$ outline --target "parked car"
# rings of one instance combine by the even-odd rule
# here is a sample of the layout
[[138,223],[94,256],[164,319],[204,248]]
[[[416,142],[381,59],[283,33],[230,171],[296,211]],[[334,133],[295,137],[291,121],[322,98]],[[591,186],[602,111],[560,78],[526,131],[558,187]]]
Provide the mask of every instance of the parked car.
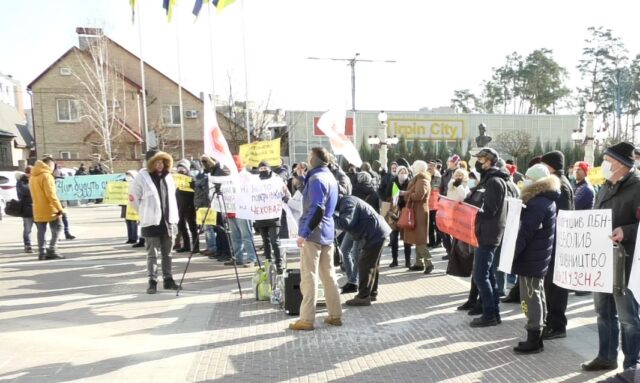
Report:
[[0,216],[4,216],[4,208],[7,202],[13,199],[18,199],[17,194],[16,186],[17,182],[16,177],[14,171],[0,171]]

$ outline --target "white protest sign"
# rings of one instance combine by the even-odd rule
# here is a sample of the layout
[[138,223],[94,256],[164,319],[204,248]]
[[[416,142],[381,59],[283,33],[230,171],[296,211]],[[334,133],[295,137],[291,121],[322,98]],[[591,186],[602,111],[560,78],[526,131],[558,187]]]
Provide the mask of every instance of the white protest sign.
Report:
[[498,270],[507,273],[511,273],[518,234],[519,232],[521,211],[523,206],[521,200],[515,198],[507,197],[508,211],[500,256],[500,261],[498,266]]
[[[236,210],[235,205],[236,196],[236,192],[234,184],[230,183],[224,183],[219,186],[220,194],[213,194],[212,199],[212,207],[215,211],[223,213],[235,213]],[[215,190],[212,185],[210,190]],[[222,206],[223,202],[225,206]]]
[[612,293],[613,289],[613,244],[610,238],[612,231],[611,209],[596,210],[568,211],[559,210],[556,225],[556,250],[553,283],[561,287],[573,290]]
[[284,192],[283,190],[285,186],[283,180],[278,176],[263,180],[254,176],[236,184],[236,197],[235,202],[236,216],[243,219],[260,220],[272,219],[281,217]]
[[[639,304],[640,302],[640,240],[640,233],[638,233],[636,238],[635,251],[633,258],[631,271],[627,288],[633,293],[634,297]],[[640,225],[639,228],[640,231]]]

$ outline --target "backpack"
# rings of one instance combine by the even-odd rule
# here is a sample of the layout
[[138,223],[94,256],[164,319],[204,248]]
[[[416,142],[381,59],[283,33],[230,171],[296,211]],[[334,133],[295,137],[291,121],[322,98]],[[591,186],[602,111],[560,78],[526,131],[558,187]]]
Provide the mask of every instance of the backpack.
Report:
[[23,205],[22,201],[13,199],[6,203],[5,209],[5,213],[8,215],[16,217],[22,217],[23,215]]

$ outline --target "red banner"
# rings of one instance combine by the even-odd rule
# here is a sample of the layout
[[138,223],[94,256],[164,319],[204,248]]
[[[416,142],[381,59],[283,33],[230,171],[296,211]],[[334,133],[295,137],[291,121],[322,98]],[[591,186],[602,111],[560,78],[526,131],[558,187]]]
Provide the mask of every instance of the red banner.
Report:
[[479,209],[471,205],[453,200],[441,195],[438,204],[438,210],[436,214],[436,223],[439,230],[450,235],[455,238],[474,247],[478,247],[478,243],[475,232],[476,215]]

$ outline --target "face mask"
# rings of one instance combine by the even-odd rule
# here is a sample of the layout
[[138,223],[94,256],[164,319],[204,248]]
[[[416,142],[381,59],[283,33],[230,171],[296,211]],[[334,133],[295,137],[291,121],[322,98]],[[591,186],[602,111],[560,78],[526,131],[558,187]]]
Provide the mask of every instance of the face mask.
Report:
[[480,173],[482,173],[484,170],[482,166],[483,166],[483,164],[477,161],[475,163],[475,170]]
[[476,180],[470,179],[469,179],[467,183],[468,188],[470,188],[470,189],[475,187],[476,185]]
[[608,161],[603,161],[601,165],[601,167],[602,173],[605,179],[610,180],[613,176],[612,166],[610,162]]
[[396,170],[392,170],[391,172],[392,176],[396,176],[397,175],[397,171]]
[[398,177],[398,181],[399,179],[400,183],[404,183],[407,179],[409,177],[405,174],[400,174]]
[[269,171],[261,171],[259,172],[261,177],[267,177],[269,175]]
[[533,181],[529,179],[525,179],[524,182],[524,187],[528,187],[534,183]]

